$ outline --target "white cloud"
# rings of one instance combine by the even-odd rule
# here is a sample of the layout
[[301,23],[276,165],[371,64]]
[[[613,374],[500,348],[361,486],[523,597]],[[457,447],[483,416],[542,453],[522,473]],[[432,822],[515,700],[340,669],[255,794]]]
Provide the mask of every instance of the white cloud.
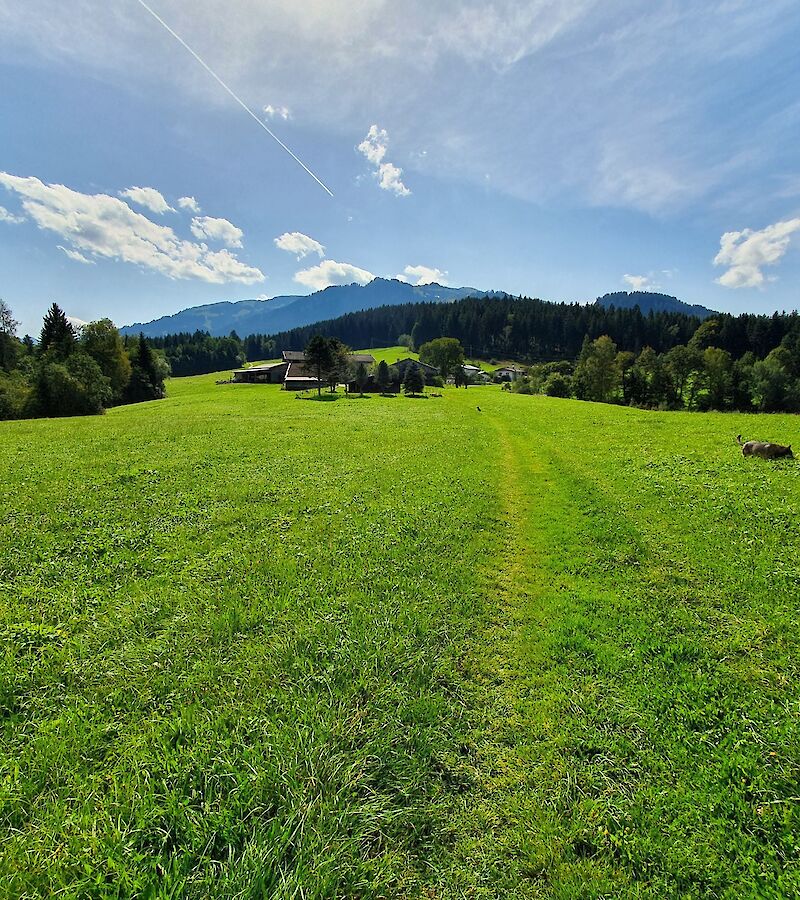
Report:
[[404,269],[402,275],[397,275],[396,278],[401,281],[409,282],[415,285],[420,285],[433,283],[437,283],[444,286],[448,285],[447,278],[448,273],[437,268],[433,268],[421,265],[412,266],[408,264]]
[[317,253],[320,258],[324,257],[325,253],[325,248],[321,243],[302,233],[298,232],[285,233],[274,239],[275,246],[280,249],[296,255],[297,261],[312,253]]
[[342,285],[354,283],[366,284],[373,280],[375,276],[370,272],[347,263],[343,263],[332,260],[325,260],[315,266],[297,272],[294,277],[295,281],[315,290],[319,290],[332,285]]
[[789,245],[792,234],[800,229],[800,217],[776,223],[758,231],[747,229],[740,231],[725,232],[720,239],[720,249],[714,260],[714,266],[726,266],[727,270],[716,280],[720,285],[731,288],[762,287],[767,280],[775,280],[774,276],[768,277],[763,274],[762,267],[776,265],[784,255]]
[[191,224],[192,234],[199,239],[206,238],[223,243],[230,248],[242,248],[243,231],[224,218],[216,218],[205,216],[193,218]]
[[3,222],[11,224],[18,224],[23,222],[24,218],[13,214],[4,207],[0,205],[0,222]]
[[61,250],[67,257],[74,261],[88,265],[94,265],[95,261],[88,258],[78,251],[67,248],[61,245],[57,245],[57,249]]
[[381,189],[391,191],[400,196],[408,196],[411,192],[402,181],[402,169],[389,162],[384,161],[388,146],[388,132],[374,124],[370,128],[367,135],[357,148],[375,168],[375,175]]
[[653,282],[651,275],[644,275],[624,274],[623,281],[627,283],[631,290],[636,291],[649,291],[657,289],[660,286]]
[[137,205],[144,207],[152,212],[160,215],[166,212],[173,212],[175,211],[167,202],[161,193],[154,188],[144,187],[132,187],[124,191],[119,192],[119,196],[130,200]]
[[104,194],[86,195],[59,184],[47,184],[34,177],[18,177],[0,171],[0,184],[20,196],[24,213],[42,229],[56,233],[74,250],[96,257],[120,260],[152,270],[174,279],[196,279],[215,284],[234,282],[249,284],[263,281],[265,276],[259,269],[245,264],[227,250],[212,252],[207,245],[182,239],[169,227],[159,225],[132,209],[120,199]]
[[270,119],[279,118],[283,119],[285,121],[291,118],[291,113],[288,107],[284,106],[274,106],[270,104],[263,107],[263,111],[266,117]]
[[201,208],[195,198],[191,196],[187,196],[178,198],[178,204],[182,209],[186,209],[193,213],[198,214],[201,212]]

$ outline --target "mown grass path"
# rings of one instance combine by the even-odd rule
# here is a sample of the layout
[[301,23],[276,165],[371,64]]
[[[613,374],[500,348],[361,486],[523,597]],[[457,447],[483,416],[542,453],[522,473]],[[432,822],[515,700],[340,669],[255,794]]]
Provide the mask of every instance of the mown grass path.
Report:
[[[798,844],[797,638],[792,623],[797,610],[798,548],[785,531],[797,506],[797,470],[791,466],[746,467],[731,448],[729,417],[673,417],[516,398],[481,403],[497,433],[503,463],[500,483],[506,536],[499,570],[487,575],[493,615],[464,655],[476,713],[474,788],[458,808],[454,828],[456,865],[439,886],[444,896],[507,897],[789,897],[799,885]],[[522,420],[509,410],[539,412]]]
[[268,386],[218,386],[204,377],[173,382],[167,401],[116,410],[99,419],[4,424],[0,430],[0,642],[0,897],[132,897],[791,897],[799,893],[798,621],[800,466],[741,459],[731,437],[737,432],[789,442],[796,436],[794,418],[663,414],[500,393],[494,388],[447,390],[441,399],[301,402]]

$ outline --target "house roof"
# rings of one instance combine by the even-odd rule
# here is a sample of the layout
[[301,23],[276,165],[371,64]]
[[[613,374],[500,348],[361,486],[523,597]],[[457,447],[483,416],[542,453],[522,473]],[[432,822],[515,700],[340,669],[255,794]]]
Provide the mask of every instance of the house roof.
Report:
[[[282,357],[284,362],[297,363],[302,363],[306,360],[304,351],[282,351]],[[350,353],[347,358],[353,363],[360,363],[369,364],[374,363],[375,359],[373,355],[366,353]]]
[[246,367],[246,368],[235,369],[234,372],[238,373],[242,373],[246,372],[250,373],[259,372],[267,372],[275,368],[283,366],[287,364],[278,362],[276,363],[272,363]]
[[393,365],[398,365],[413,364],[423,369],[432,371],[438,373],[438,369],[434,366],[422,362],[409,357],[396,360]]

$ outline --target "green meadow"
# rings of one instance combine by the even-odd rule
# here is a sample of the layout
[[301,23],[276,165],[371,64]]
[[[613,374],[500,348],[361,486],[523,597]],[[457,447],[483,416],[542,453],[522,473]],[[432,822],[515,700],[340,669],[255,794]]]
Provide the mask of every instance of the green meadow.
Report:
[[304,403],[270,385],[216,385],[214,375],[171,381],[166,400],[115,409],[100,417],[3,423],[0,427],[0,896],[18,898],[780,898],[800,895],[799,463],[742,458],[733,436],[800,444],[796,417],[663,413],[502,392],[497,386],[443,391],[439,399],[378,398]]

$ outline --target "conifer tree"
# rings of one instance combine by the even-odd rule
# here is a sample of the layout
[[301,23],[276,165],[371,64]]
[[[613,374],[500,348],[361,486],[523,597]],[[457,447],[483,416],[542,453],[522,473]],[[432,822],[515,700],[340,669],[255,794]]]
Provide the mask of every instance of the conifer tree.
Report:
[[388,365],[385,360],[381,360],[377,368],[375,377],[376,385],[381,394],[386,393],[390,382],[390,374]]
[[305,367],[313,372],[317,380],[318,396],[321,396],[321,385],[334,363],[333,354],[330,340],[320,335],[315,335],[305,347]]
[[414,395],[422,393],[424,389],[424,382],[423,377],[418,366],[410,364],[407,368],[405,378],[403,384],[403,390],[408,395]]
[[41,355],[47,354],[60,359],[66,359],[74,349],[76,338],[75,331],[65,314],[56,303],[53,303],[44,317],[39,343],[39,351]]

